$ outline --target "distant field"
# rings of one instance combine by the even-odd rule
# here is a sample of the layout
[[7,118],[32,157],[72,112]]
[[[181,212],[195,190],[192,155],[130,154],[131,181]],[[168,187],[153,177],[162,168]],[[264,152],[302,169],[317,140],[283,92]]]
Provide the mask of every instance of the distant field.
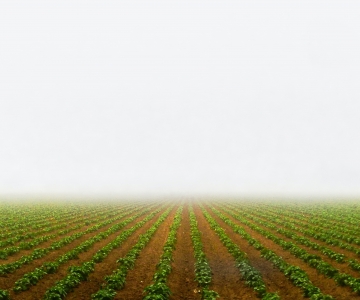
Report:
[[43,299],[197,299],[292,299],[360,299],[360,203],[303,203],[211,201],[159,201],[125,203],[92,203],[0,204],[0,299],[36,300]]

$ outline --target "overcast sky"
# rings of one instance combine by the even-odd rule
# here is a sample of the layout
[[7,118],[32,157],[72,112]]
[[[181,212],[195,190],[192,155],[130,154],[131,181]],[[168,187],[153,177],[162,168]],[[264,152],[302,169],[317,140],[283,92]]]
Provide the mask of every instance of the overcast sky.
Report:
[[360,195],[360,1],[255,1],[171,1],[77,1],[2,0],[0,4],[0,194],[81,194],[142,195],[159,194],[306,195]]

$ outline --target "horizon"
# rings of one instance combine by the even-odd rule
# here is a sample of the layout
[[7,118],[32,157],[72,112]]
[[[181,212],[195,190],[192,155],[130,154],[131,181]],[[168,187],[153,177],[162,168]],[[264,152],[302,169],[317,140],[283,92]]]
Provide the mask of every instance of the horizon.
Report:
[[0,200],[5,197],[31,197],[45,195],[77,197],[163,197],[167,195],[211,196],[290,198],[360,198],[360,142],[357,138],[359,129],[360,35],[359,2],[345,1],[278,1],[171,1],[98,2],[77,0],[52,3],[42,0],[26,1],[0,2],[0,37],[3,42],[0,52],[1,105],[0,114]]

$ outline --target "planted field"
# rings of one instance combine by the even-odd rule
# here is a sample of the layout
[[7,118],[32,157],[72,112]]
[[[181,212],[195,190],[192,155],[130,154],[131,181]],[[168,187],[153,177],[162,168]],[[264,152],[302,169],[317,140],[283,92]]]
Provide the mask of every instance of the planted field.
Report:
[[0,206],[0,299],[36,300],[73,299],[147,299],[268,299],[360,299],[360,205],[354,203],[318,203],[314,204],[292,203],[213,201],[174,201],[162,202],[149,202],[86,204],[51,203],[47,204],[4,204]]

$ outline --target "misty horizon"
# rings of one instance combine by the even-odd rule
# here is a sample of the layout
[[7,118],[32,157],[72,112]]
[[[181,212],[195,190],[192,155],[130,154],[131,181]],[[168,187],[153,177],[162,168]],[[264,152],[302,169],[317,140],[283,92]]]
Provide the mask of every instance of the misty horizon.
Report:
[[360,144],[357,133],[359,128],[360,36],[359,2],[346,1],[270,1],[214,1],[151,1],[117,2],[77,1],[53,3],[36,0],[4,2],[0,3],[0,78],[1,82],[0,95],[0,198],[33,197],[169,197],[202,197],[335,198],[360,197]]

